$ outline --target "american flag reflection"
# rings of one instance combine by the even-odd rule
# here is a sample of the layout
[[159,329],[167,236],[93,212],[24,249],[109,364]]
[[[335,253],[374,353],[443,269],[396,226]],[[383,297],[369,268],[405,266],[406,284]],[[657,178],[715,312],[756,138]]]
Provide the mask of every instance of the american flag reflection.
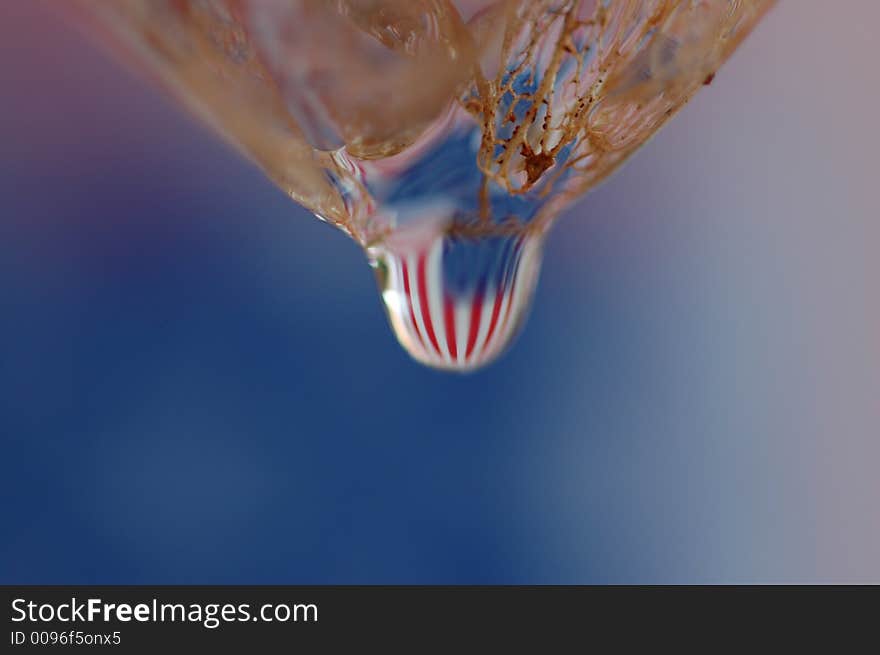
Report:
[[540,269],[542,234],[536,230],[522,230],[507,234],[463,235],[445,230],[430,237],[384,247],[375,257],[383,299],[396,336],[413,358],[428,365],[448,370],[469,371],[485,365],[502,353],[515,335],[527,313]]

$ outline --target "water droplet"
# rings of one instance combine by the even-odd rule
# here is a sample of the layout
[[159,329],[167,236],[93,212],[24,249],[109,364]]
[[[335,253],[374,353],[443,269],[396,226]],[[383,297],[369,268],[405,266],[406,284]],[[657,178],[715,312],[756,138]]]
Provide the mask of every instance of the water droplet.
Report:
[[415,360],[435,368],[465,372],[476,369],[494,360],[505,350],[517,333],[528,313],[541,265],[543,234],[535,229],[501,230],[452,222],[395,234],[380,246],[369,249],[370,260],[377,272],[377,279],[389,320],[400,343]]

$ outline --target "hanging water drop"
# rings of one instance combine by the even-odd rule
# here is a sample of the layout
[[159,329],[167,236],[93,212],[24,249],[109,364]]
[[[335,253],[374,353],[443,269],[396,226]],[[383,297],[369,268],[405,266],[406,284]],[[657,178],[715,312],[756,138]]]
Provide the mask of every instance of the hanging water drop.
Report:
[[369,251],[390,322],[400,342],[416,360],[435,368],[463,371],[473,370],[490,362],[503,352],[521,325],[528,311],[540,268],[542,248],[542,233],[529,229],[469,234],[453,224],[437,231],[428,230],[419,238],[395,238]]

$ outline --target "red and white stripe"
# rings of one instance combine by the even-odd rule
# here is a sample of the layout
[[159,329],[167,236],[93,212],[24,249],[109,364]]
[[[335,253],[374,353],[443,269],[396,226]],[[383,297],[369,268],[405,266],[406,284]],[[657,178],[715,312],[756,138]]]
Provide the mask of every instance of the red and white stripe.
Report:
[[482,366],[500,354],[511,339],[528,305],[538,272],[540,240],[520,236],[515,245],[515,253],[511,260],[511,271],[495,280],[489,280],[469,293],[457,296],[446,288],[442,258],[444,239],[437,239],[428,248],[416,249],[404,255],[387,258],[388,276],[383,294],[395,332],[407,351],[418,361],[438,368],[468,370]]

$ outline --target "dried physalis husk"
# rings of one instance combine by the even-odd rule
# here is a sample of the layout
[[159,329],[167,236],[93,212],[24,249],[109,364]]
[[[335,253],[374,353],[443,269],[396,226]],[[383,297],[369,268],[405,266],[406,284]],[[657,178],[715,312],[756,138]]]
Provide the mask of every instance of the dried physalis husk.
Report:
[[[129,46],[134,46],[179,94],[254,160],[292,197],[322,216],[356,233],[357,209],[340,196],[339,185],[348,175],[324,154],[344,148],[347,156],[362,160],[387,159],[407,150],[438,118],[459,102],[472,116],[481,132],[482,145],[474,160],[488,181],[514,195],[567,191],[547,206],[554,210],[603,179],[654,133],[715,71],[771,4],[772,0],[270,0],[80,0],[110,24]],[[356,178],[344,183],[357,188]]]

